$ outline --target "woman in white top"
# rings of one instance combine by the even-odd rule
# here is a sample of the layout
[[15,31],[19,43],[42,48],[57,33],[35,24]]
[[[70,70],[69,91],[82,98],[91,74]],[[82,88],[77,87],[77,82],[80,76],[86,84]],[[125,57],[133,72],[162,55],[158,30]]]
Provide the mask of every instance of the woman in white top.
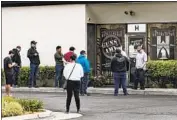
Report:
[[66,79],[67,81],[68,79],[66,88],[67,92],[66,108],[66,113],[69,113],[70,105],[73,93],[74,91],[75,102],[76,100],[77,113],[81,112],[80,111],[80,100],[79,96],[80,84],[81,79],[84,75],[83,69],[81,65],[75,62],[76,58],[77,58],[76,55],[72,55],[74,56],[71,56],[71,62],[66,65],[64,69],[64,76]]

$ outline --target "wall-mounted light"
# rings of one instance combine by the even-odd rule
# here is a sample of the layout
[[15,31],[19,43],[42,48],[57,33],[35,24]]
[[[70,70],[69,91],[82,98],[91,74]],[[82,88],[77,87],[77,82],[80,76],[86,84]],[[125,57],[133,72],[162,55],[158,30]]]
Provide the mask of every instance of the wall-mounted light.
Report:
[[87,20],[90,21],[92,19],[88,17]]
[[124,11],[124,14],[128,15],[128,11]]
[[135,16],[135,12],[131,10],[129,11],[124,11],[125,16],[126,15]]
[[135,16],[135,12],[131,10],[130,13],[131,16]]

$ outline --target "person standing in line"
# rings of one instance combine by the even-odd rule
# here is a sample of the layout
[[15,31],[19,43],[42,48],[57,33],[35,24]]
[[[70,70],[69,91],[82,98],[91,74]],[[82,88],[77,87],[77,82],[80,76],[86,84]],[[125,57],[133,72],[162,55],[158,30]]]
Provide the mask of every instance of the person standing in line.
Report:
[[10,51],[9,52],[9,56],[4,58],[4,70],[6,82],[5,88],[6,94],[7,96],[11,96],[10,92],[11,94],[11,87],[13,83],[13,67],[17,66],[16,65],[16,63],[12,63],[12,57],[14,56],[14,52],[12,50]]
[[70,57],[74,54],[76,53],[74,53],[75,49],[74,47],[70,47],[69,49],[69,53],[68,51],[64,56],[64,58],[66,62],[70,62]]
[[126,71],[130,70],[129,69],[129,60],[126,58],[128,57],[126,57],[121,54],[121,50],[119,49],[117,49],[116,52],[116,56],[112,59],[111,64],[111,71],[113,72],[114,80],[115,88],[114,92],[114,96],[117,96],[118,95],[119,85],[120,81],[122,86],[124,94],[124,95],[128,95],[127,91],[126,82]]
[[29,58],[30,62],[30,71],[29,84],[29,88],[34,87],[36,87],[37,89],[36,83],[36,79],[40,63],[39,53],[38,52],[36,48],[36,46],[37,42],[35,41],[31,41],[31,47],[28,51],[27,56]]
[[[124,50],[123,50],[121,45],[117,48],[121,50],[121,54],[126,57],[127,57],[128,60],[129,58]],[[120,80],[119,87],[120,88],[121,88],[121,84],[122,84]]]
[[145,75],[146,65],[147,59],[147,55],[144,51],[141,46],[138,46],[137,48],[137,52],[138,52],[136,56],[136,68],[135,77],[136,75],[134,85],[134,89],[137,90],[139,81],[140,83],[140,88],[141,90],[145,90]]
[[13,67],[14,69],[14,84],[13,82],[14,86],[15,87],[19,87],[18,84],[19,74],[21,66],[21,55],[20,57],[21,46],[17,46],[14,50],[13,48],[14,56],[12,58],[12,62],[14,62],[18,65]]
[[77,63],[81,64],[82,67],[84,71],[84,76],[81,80],[80,94],[83,96],[85,95],[89,95],[87,92],[87,88],[89,81],[90,66],[89,61],[86,57],[86,53],[83,49],[80,53],[80,55],[77,60]]
[[64,76],[66,80],[67,78],[67,84],[66,88],[67,92],[66,109],[66,113],[69,113],[71,100],[72,98],[73,93],[74,93],[75,101],[76,101],[77,113],[81,112],[80,111],[80,100],[79,96],[80,86],[80,81],[81,79],[84,75],[83,69],[81,65],[75,62],[77,57],[76,55],[72,55],[70,59],[72,59],[69,61],[71,62],[67,64],[64,69]]
[[54,54],[55,64],[56,62],[55,69],[56,74],[55,79],[55,87],[58,87],[58,80],[59,82],[59,88],[62,88],[62,83],[63,85],[62,80],[63,74],[64,64],[62,50],[61,46],[57,46],[56,49],[56,53]]

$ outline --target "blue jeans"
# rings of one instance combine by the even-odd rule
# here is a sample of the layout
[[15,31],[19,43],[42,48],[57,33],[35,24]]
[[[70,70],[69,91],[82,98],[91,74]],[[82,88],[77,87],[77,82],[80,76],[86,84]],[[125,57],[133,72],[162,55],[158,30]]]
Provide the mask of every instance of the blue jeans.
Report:
[[84,73],[84,77],[82,78],[81,79],[80,93],[83,94],[87,94],[87,89],[89,81],[89,74],[88,73]]
[[30,72],[29,83],[29,87],[33,87],[36,86],[36,79],[39,67],[39,65],[31,64],[30,65]]
[[126,79],[126,72],[115,72],[113,73],[114,77],[114,81],[115,89],[114,94],[117,95],[118,93],[119,87],[120,81],[123,89],[124,94],[127,94]]
[[59,82],[59,86],[61,89],[63,82],[62,83],[63,72],[64,66],[62,65],[56,65],[55,68],[56,75],[55,78],[55,87],[58,87],[58,80]]

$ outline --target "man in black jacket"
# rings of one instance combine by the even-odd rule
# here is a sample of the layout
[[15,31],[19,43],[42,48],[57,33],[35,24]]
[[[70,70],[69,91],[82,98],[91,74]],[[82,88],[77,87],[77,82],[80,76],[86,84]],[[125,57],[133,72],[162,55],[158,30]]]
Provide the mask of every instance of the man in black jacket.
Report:
[[13,49],[14,55],[12,58],[12,62],[16,63],[16,66],[13,67],[14,75],[14,82],[13,80],[14,87],[18,87],[18,81],[19,75],[21,64],[21,58],[20,54],[21,48],[22,47],[18,46],[17,47]]
[[35,41],[31,41],[31,47],[28,51],[27,56],[29,58],[30,62],[30,72],[29,85],[30,89],[32,87],[37,87],[36,84],[36,78],[38,70],[40,63],[39,54],[36,48],[36,46],[37,42]]
[[125,95],[129,94],[127,93],[126,82],[126,71],[130,70],[129,69],[129,60],[126,58],[128,57],[126,57],[121,54],[121,50],[119,49],[117,49],[116,52],[116,54],[114,58],[112,59],[111,64],[111,69],[113,73],[114,77],[114,81],[115,87],[114,96],[117,96],[118,95],[119,83],[121,82],[124,94]]

